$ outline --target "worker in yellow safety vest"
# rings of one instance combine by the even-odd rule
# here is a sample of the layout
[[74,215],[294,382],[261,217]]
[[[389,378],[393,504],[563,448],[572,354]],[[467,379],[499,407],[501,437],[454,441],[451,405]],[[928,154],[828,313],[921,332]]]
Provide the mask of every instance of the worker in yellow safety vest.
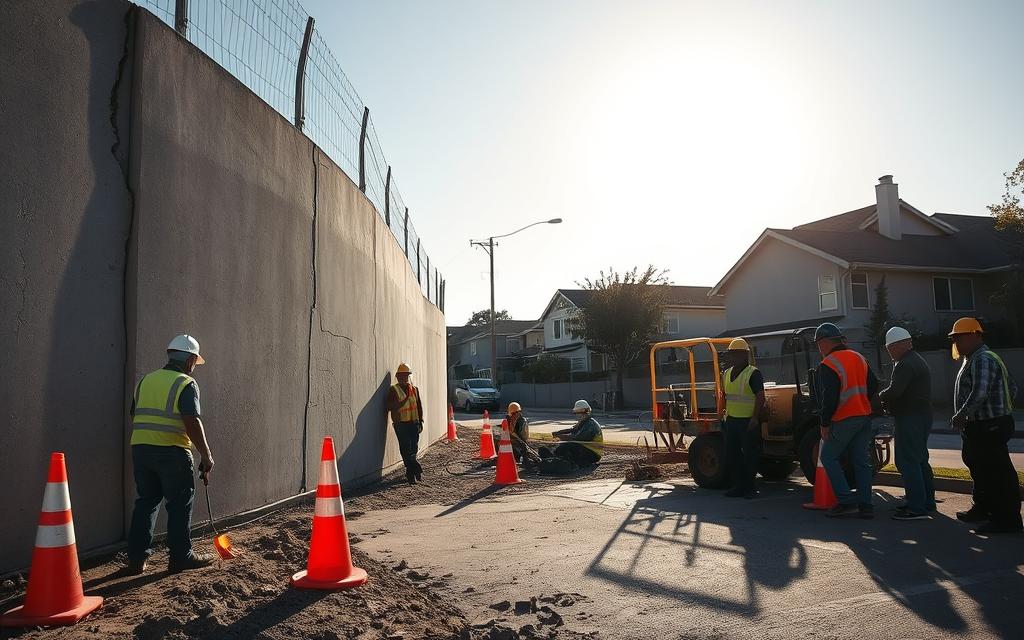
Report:
[[386,402],[387,411],[390,415],[399,445],[400,452],[406,469],[406,476],[409,483],[414,484],[422,479],[422,468],[417,459],[419,433],[423,430],[423,404],[419,389],[409,382],[412,371],[406,363],[401,363],[396,371],[397,383],[390,388]]
[[722,373],[722,382],[726,403],[726,416],[724,422],[726,457],[726,467],[731,487],[724,495],[730,497],[742,497],[751,499],[757,496],[755,481],[760,458],[761,447],[760,418],[765,400],[763,374],[750,363],[750,348],[742,337],[732,340],[725,355],[726,363],[730,366]]
[[200,417],[199,387],[192,375],[196,366],[205,362],[200,353],[198,340],[184,333],[175,337],[167,347],[168,362],[164,367],[145,375],[136,387],[132,410],[133,428],[130,442],[132,451],[133,471],[137,495],[128,537],[128,574],[139,575],[146,570],[148,558],[152,552],[153,534],[160,503],[166,500],[167,522],[167,543],[169,550],[169,571],[174,572],[204,567],[212,563],[212,555],[193,551],[189,535],[194,494],[194,461],[190,447],[195,446],[201,454],[199,468],[202,474],[209,474],[214,469],[214,461]]

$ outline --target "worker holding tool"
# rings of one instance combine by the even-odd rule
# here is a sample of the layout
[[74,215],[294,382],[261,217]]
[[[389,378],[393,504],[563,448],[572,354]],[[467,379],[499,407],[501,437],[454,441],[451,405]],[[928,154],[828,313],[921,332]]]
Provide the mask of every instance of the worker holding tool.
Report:
[[931,389],[931,375],[927,362],[914,350],[912,336],[905,328],[896,326],[889,329],[885,337],[885,347],[894,363],[890,385],[878,394],[885,410],[895,419],[895,463],[903,479],[907,503],[891,517],[896,520],[923,520],[930,519],[929,511],[935,510],[936,503],[932,469],[929,463],[929,455],[927,443],[932,424]]
[[587,401],[581,399],[575,403],[573,411],[579,422],[572,428],[552,432],[553,436],[563,442],[552,450],[546,447],[541,447],[539,453],[540,458],[556,458],[568,461],[580,466],[598,463],[603,454],[603,435],[600,424],[592,415],[592,409]]
[[160,503],[166,500],[167,522],[167,542],[170,557],[168,569],[171,573],[208,566],[214,561],[212,555],[193,551],[189,535],[194,494],[194,463],[191,447],[195,445],[201,456],[199,470],[207,475],[214,469],[214,462],[200,416],[200,398],[198,384],[191,375],[196,366],[205,362],[200,353],[199,343],[188,334],[175,336],[167,348],[168,363],[162,368],[145,375],[136,387],[132,409],[133,429],[130,442],[137,495],[128,538],[128,574],[140,575],[147,569],[147,559],[152,552],[153,533]]
[[[834,323],[824,323],[815,328],[814,341],[823,359],[817,370],[817,377],[821,407],[821,432],[822,444],[820,459],[839,503],[825,514],[830,518],[856,514],[865,519],[873,518],[872,486],[873,466],[869,451],[873,436],[871,417],[873,411],[871,399],[877,396],[878,380],[863,356],[847,347],[845,335]],[[856,494],[849,487],[839,459],[846,452],[856,475]]]
[[419,389],[409,382],[412,371],[406,363],[401,363],[396,371],[397,383],[390,388],[387,398],[386,408],[391,417],[406,472],[407,481],[412,485],[422,479],[422,468],[416,457],[418,452],[418,440],[423,428],[423,405]]
[[[528,445],[529,433],[529,422],[523,414],[521,405],[517,402],[510,402],[507,408],[507,417],[505,422],[508,428],[514,456],[519,464],[528,463],[533,464],[539,462],[540,456]],[[500,435],[496,432],[494,436],[496,451],[500,443]]]
[[740,337],[731,341],[725,356],[729,368],[722,373],[722,380],[726,403],[726,417],[724,423],[727,468],[732,488],[724,494],[728,497],[742,497],[752,500],[757,494],[755,479],[758,470],[761,448],[760,418],[765,402],[763,374],[750,363],[750,350],[746,341]]
[[951,420],[953,429],[961,433],[963,442],[962,458],[974,482],[972,507],[967,511],[957,513],[957,518],[968,523],[979,523],[973,532],[982,534],[1022,532],[1021,501],[1017,476],[1006,445],[1015,432],[1013,404],[1018,388],[1001,358],[985,344],[981,325],[976,318],[964,317],[955,322],[949,335],[953,358],[963,360],[956,378],[954,396],[954,413]]

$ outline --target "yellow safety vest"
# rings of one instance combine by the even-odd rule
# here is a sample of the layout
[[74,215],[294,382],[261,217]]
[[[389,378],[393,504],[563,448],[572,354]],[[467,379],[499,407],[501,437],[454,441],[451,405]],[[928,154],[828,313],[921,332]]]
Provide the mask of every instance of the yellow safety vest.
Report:
[[591,441],[584,441],[579,443],[596,454],[599,458],[603,456],[603,433],[599,430],[597,436]]
[[410,385],[412,393],[407,394],[400,383],[391,387],[395,390],[399,405],[395,413],[397,416],[397,422],[417,422],[420,420],[419,413],[419,407],[418,392],[415,386]]
[[130,445],[141,444],[190,448],[192,444],[186,432],[184,422],[178,410],[178,401],[182,392],[188,384],[194,382],[193,378],[181,372],[165,369],[161,369],[145,375],[138,387],[133,415],[133,429]]
[[749,418],[753,417],[756,401],[756,396],[749,386],[750,378],[757,369],[749,364],[735,379],[731,378],[733,370],[732,366],[723,373],[723,385],[726,396],[726,413],[728,417],[741,418]]

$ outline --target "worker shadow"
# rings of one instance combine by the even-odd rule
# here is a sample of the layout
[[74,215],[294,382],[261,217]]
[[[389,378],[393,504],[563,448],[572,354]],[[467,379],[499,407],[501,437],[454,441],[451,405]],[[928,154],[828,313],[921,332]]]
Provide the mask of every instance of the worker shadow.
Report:
[[366,486],[377,482],[383,477],[382,470],[385,466],[388,431],[388,420],[385,414],[387,392],[391,385],[391,375],[387,372],[382,378],[373,393],[356,416],[353,437],[341,453],[339,460],[339,470],[344,480],[359,478],[359,486]]
[[471,505],[480,500],[488,497],[503,489],[506,485],[496,485],[492,484],[470,496],[461,500],[445,510],[435,515],[435,519],[447,516],[457,512]]
[[[764,483],[760,500],[746,501],[686,485],[641,485],[648,494],[637,501],[586,570],[588,574],[631,590],[637,590],[695,607],[742,616],[747,624],[781,616],[778,604],[798,596],[811,615],[826,616],[841,610],[845,624],[875,625],[877,605],[892,603],[928,625],[954,634],[974,631],[963,614],[976,609],[999,637],[1015,637],[1024,622],[1024,613],[1005,594],[1024,593],[1024,576],[1019,571],[1024,559],[1020,536],[978,537],[956,519],[940,514],[927,521],[897,521],[890,519],[897,498],[885,490],[875,490],[876,517],[872,520],[827,517],[821,512],[801,509],[809,494],[806,486],[789,483]],[[887,598],[880,600],[877,592],[865,589],[862,570]],[[813,594],[828,591],[827,601]],[[842,561],[851,553],[858,562]]]
[[894,521],[890,517],[899,501],[889,490],[875,488],[874,493],[876,516],[873,521],[837,519],[825,525],[822,539],[843,544],[856,556],[877,586],[908,612],[934,627],[953,632],[971,631],[971,626],[961,613],[965,597],[971,599],[987,622],[1003,637],[1015,637],[1024,621],[1024,615],[1017,606],[1008,606],[1004,593],[1024,593],[1024,576],[1017,571],[1024,562],[1024,553],[1018,536],[1002,537],[984,537],[971,533],[972,527],[940,512],[933,512],[931,520],[913,521]]
[[133,591],[160,580],[169,575],[163,571],[153,571],[149,573],[137,576],[129,576],[125,568],[119,568],[118,570],[101,577],[91,579],[83,583],[83,589],[90,595],[97,595],[107,598],[113,598],[128,592]]

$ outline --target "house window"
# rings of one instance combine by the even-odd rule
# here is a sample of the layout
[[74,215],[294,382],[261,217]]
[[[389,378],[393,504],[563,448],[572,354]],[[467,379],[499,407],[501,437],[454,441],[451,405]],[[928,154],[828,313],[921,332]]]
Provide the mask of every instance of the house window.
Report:
[[834,311],[838,309],[836,287],[835,279],[834,275],[823,275],[819,277],[818,285],[819,289],[819,310],[823,312],[828,311]]
[[578,358],[571,358],[570,362],[572,371],[584,371],[586,368],[586,362],[585,358],[582,357]]
[[856,309],[869,309],[869,297],[868,278],[867,274],[861,273],[853,273],[851,276],[852,302],[852,307]]
[[673,335],[679,333],[679,320],[677,316],[673,315],[665,315],[662,319],[662,333]]
[[562,335],[563,325],[563,320],[558,319],[553,321],[553,336],[555,340],[561,339]]
[[945,278],[935,277],[933,281],[935,304],[936,311],[973,311],[975,307],[974,300],[973,283],[971,279],[965,278]]
[[470,355],[472,356],[476,356],[477,354],[477,345],[476,341],[471,341],[470,344]]

